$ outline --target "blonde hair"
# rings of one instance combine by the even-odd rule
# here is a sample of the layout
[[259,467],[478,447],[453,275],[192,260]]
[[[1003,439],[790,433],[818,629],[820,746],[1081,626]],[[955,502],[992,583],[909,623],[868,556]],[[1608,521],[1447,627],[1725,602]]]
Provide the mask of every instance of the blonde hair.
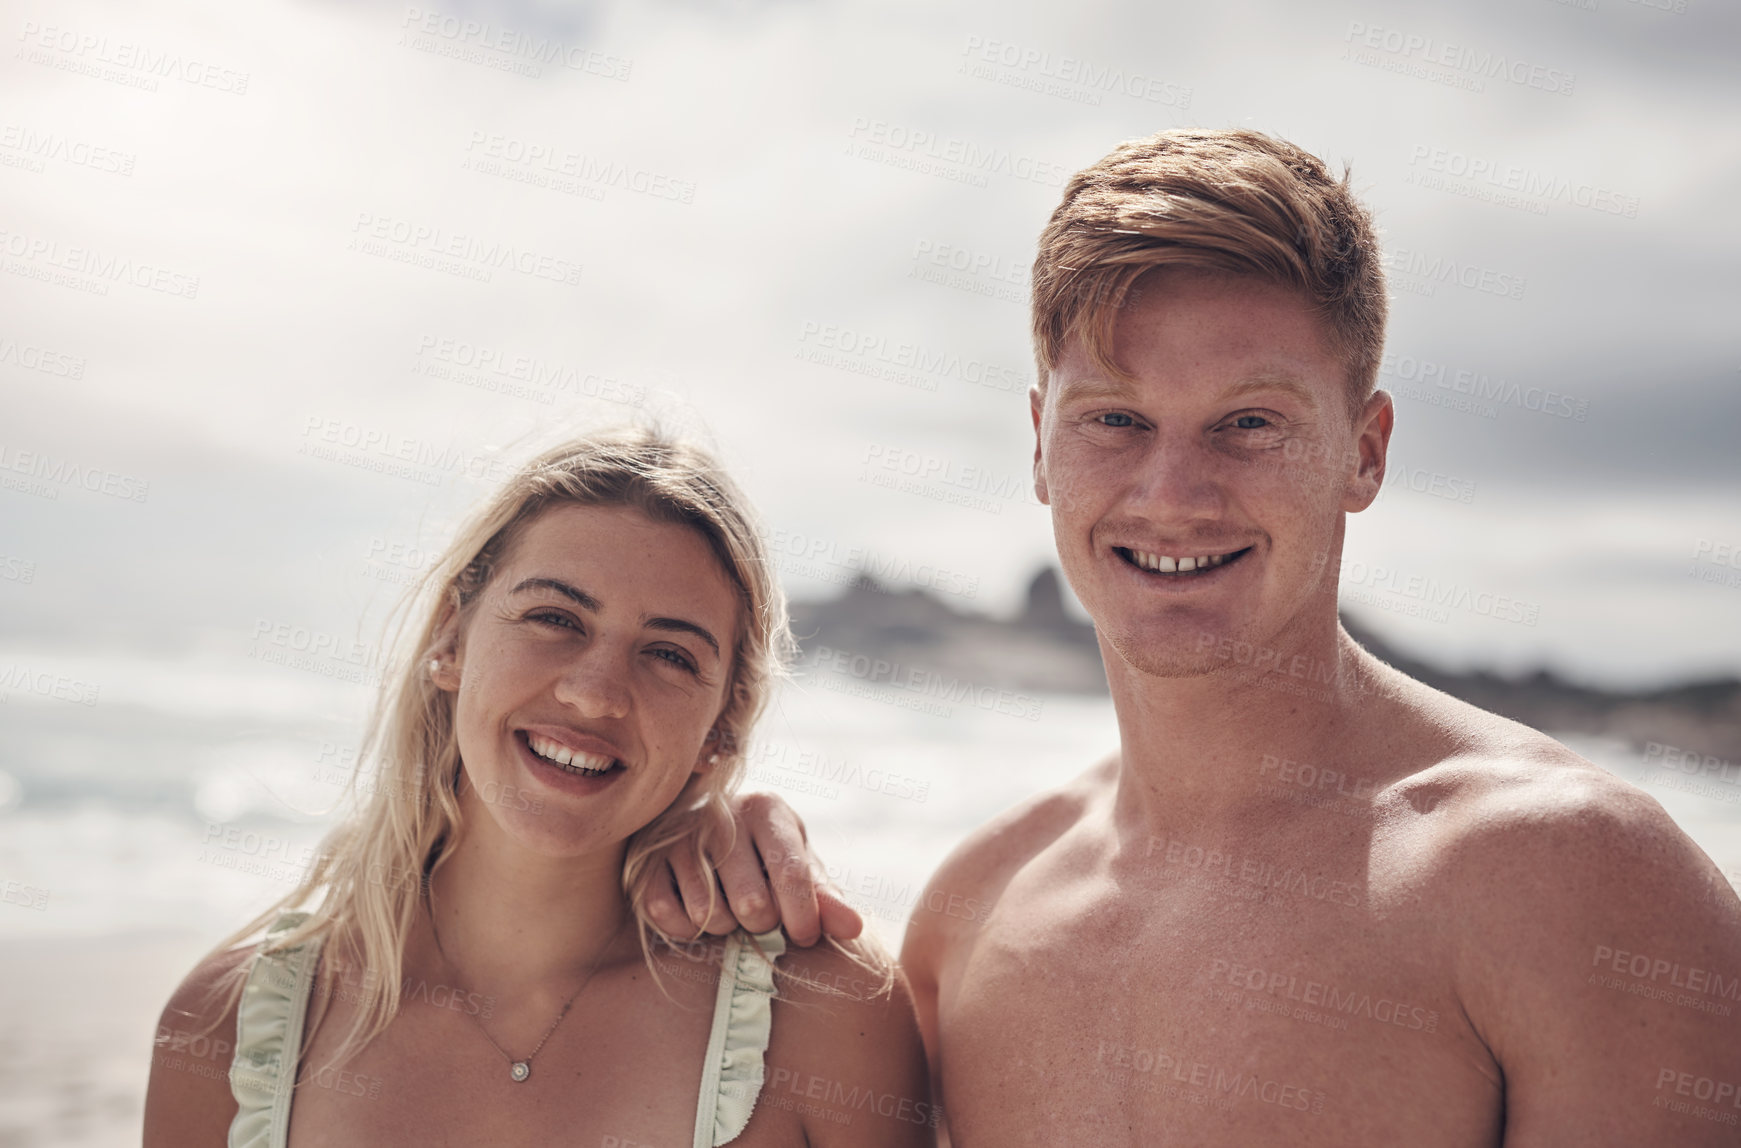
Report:
[[1253,275],[1302,292],[1320,317],[1332,348],[1347,361],[1350,411],[1356,414],[1376,385],[1387,314],[1387,298],[1379,245],[1371,216],[1351,193],[1348,169],[1338,181],[1318,158],[1290,143],[1252,130],[1175,129],[1120,144],[1108,156],[1073,176],[1041,237],[1032,275],[1032,327],[1041,389],[1070,338],[1080,336],[1094,365],[1117,379],[1129,377],[1111,357],[1114,324],[1138,278],[1159,267],[1178,266]]
[[[724,705],[714,725],[713,768],[693,776],[669,808],[629,838],[622,880],[649,964],[657,933],[644,907],[665,850],[691,849],[712,887],[710,858],[729,851],[734,824],[725,801],[742,778],[747,737],[792,652],[786,604],[747,502],[711,456],[699,448],[646,429],[605,433],[572,440],[535,458],[466,518],[443,554],[401,603],[390,662],[358,758],[358,775],[372,762],[377,770],[371,795],[327,837],[300,885],[218,946],[229,950],[255,937],[283,911],[317,902],[306,921],[274,941],[275,950],[341,932],[352,947],[344,954],[366,970],[393,970],[393,976],[365,975],[356,1019],[333,1059],[340,1061],[384,1030],[396,1014],[406,940],[416,922],[429,876],[452,855],[461,825],[460,760],[454,726],[455,695],[435,687],[427,671],[448,621],[476,601],[496,566],[536,517],[552,507],[570,504],[634,508],[654,520],[691,526],[708,542],[740,598],[740,621]],[[230,989],[239,993],[245,962]]]

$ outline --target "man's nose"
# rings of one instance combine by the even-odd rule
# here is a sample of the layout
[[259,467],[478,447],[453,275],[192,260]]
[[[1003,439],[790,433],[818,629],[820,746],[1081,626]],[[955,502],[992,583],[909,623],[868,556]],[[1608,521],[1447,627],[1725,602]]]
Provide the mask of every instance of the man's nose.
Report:
[[1177,523],[1221,517],[1226,503],[1220,460],[1191,434],[1164,434],[1156,436],[1142,460],[1132,494],[1136,507],[1158,523]]

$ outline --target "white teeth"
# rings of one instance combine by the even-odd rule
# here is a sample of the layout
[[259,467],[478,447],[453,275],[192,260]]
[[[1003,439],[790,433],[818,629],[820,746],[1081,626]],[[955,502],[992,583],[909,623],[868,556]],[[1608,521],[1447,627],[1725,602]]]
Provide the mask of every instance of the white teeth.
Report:
[[601,773],[608,771],[614,760],[605,756],[572,750],[558,743],[529,734],[528,743],[533,752],[542,758],[564,767],[572,772]]
[[1132,549],[1128,551],[1135,563],[1143,569],[1163,573],[1188,573],[1221,565],[1232,555],[1190,556],[1178,558]]

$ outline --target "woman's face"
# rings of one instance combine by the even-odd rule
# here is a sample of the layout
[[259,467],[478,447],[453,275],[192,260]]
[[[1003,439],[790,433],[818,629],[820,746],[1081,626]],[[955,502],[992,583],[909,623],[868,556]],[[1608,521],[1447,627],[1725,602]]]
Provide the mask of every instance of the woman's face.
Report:
[[527,848],[550,856],[574,856],[619,844],[667,808],[695,772],[708,768],[713,725],[724,705],[737,635],[738,598],[708,543],[691,527],[652,521],[633,508],[569,505],[553,507],[530,522],[494,572],[458,628],[456,647],[432,674],[437,687],[457,693],[455,720],[468,806]]

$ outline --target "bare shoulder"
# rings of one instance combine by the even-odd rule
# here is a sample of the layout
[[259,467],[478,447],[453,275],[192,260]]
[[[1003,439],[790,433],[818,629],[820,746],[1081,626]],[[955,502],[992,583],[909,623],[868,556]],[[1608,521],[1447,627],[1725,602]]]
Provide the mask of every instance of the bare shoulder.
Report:
[[233,991],[254,951],[251,947],[213,953],[196,965],[171,996],[162,1013],[155,1036],[144,1119],[144,1146],[221,1146],[227,1142],[229,1126],[237,1110],[227,1077],[234,1051],[239,994]]
[[[1389,786],[1379,797],[1381,824],[1414,824],[1413,845],[1427,858],[1438,883],[1484,894],[1487,904],[1527,906],[1549,889],[1562,904],[1581,889],[1600,894],[1605,903],[1645,902],[1668,892],[1677,901],[1734,899],[1719,871],[1650,795],[1545,736],[1497,718],[1470,746]],[[1611,883],[1623,875],[1622,888]]]
[[1686,1116],[1698,1088],[1727,1086],[1740,1094],[1732,1016],[1741,1005],[1741,901],[1714,864],[1648,794],[1541,735],[1497,718],[1475,724],[1476,735],[1465,748],[1391,786],[1380,799],[1375,882],[1412,869],[1414,889],[1436,952],[1443,953],[1461,1009],[1504,1073],[1507,1145],[1579,1142],[1725,1144],[1733,1129]]
[[942,862],[915,909],[909,930],[939,918],[971,925],[982,919],[999,892],[1012,876],[1080,823],[1111,790],[1116,778],[1116,759],[1108,758],[1056,789],[1045,791],[1003,812],[969,834]]
[[884,955],[872,953],[856,958],[822,945],[791,951],[779,960],[779,988],[763,1100],[802,1114],[809,1143],[817,1145],[929,1145],[934,1122],[924,1053],[909,985]]

